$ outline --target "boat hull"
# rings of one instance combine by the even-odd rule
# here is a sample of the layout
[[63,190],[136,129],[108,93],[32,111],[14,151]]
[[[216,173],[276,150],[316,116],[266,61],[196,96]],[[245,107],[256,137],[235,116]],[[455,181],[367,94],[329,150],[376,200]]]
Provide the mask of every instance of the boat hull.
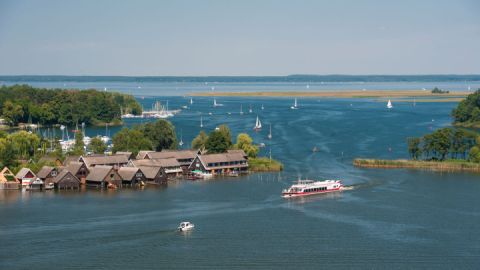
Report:
[[341,186],[341,187],[328,190],[319,191],[311,192],[283,192],[282,195],[283,198],[290,198],[308,196],[322,194],[335,192],[339,192],[343,190],[343,186]]

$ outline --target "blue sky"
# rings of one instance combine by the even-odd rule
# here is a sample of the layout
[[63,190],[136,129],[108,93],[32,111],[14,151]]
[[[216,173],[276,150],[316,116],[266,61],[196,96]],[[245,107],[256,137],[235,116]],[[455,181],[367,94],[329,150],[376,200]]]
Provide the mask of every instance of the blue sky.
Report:
[[38,74],[43,75],[272,75],[305,74],[480,74],[480,2],[475,1],[256,1],[53,1],[1,0],[0,5],[0,75]]

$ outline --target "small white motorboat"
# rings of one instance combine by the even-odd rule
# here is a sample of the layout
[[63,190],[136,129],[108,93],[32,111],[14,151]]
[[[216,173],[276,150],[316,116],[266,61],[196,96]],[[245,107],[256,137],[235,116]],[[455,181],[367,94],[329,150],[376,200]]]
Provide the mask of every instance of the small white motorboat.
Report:
[[181,222],[178,228],[179,231],[189,231],[193,229],[194,228],[194,224],[189,222]]

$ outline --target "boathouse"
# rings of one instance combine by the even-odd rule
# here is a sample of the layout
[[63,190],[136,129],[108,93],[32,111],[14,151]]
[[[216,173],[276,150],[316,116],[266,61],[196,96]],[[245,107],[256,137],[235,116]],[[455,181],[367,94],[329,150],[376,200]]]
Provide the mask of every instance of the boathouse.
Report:
[[89,168],[89,173],[86,178],[86,185],[90,187],[94,187],[105,188],[110,184],[116,186],[121,186],[122,180],[120,176],[113,166],[96,165],[98,166]]
[[85,184],[86,177],[89,173],[89,170],[85,163],[79,162],[70,162],[66,167],[67,170],[71,172],[74,176],[78,178],[82,184]]
[[144,183],[146,180],[146,178],[144,174],[140,168],[132,167],[122,167],[118,169],[118,173],[120,176],[122,180],[122,186],[130,186],[130,187],[138,185],[142,182]]
[[167,182],[167,176],[163,168],[161,167],[156,167],[140,166],[138,167],[144,174],[146,179],[146,183],[151,184],[166,184]]
[[193,161],[198,153],[196,152],[198,151],[190,150],[163,150],[160,152],[152,152],[146,153],[144,159],[150,159],[154,160],[163,159],[168,159],[175,158],[178,162],[184,171],[185,170],[186,170]]
[[228,153],[198,155],[189,167],[189,171],[200,170],[204,172],[208,172],[214,174],[219,174],[235,172],[241,173],[242,172],[246,172],[248,169],[248,164],[247,160],[246,155],[243,150],[239,150],[239,151]]
[[67,169],[62,169],[58,174],[53,180],[54,186],[57,189],[79,189],[80,187],[80,180],[73,174]]
[[37,177],[41,179],[44,183],[46,185],[53,182],[53,180],[57,175],[58,173],[58,169],[54,167],[48,166],[43,166],[37,174]]
[[79,160],[79,161],[84,163],[88,167],[92,167],[100,165],[111,166],[121,167],[127,165],[128,161],[129,161],[126,155],[120,154],[119,155],[115,154],[116,155],[90,156],[81,156]]
[[72,155],[74,156],[67,156],[64,161],[63,164],[65,166],[69,166],[67,165],[71,162],[79,162],[80,158],[80,156]]
[[27,188],[37,177],[29,168],[23,168],[16,174],[16,178],[19,179],[23,187]]
[[6,167],[4,167],[0,173],[0,190],[12,190],[19,189],[20,187],[20,182],[10,170]]
[[128,151],[118,151],[114,154],[117,155],[124,155],[126,156],[128,160],[133,159],[134,157],[133,153]]
[[163,168],[163,170],[169,179],[175,178],[181,176],[183,172],[183,171],[180,164],[177,160],[176,158],[167,158],[163,159],[152,159],[136,160],[132,160],[129,162],[129,166],[134,167],[156,167]]
[[151,153],[156,151],[146,150],[141,150],[143,151],[139,151],[136,157],[137,160],[144,159],[145,159],[148,153]]

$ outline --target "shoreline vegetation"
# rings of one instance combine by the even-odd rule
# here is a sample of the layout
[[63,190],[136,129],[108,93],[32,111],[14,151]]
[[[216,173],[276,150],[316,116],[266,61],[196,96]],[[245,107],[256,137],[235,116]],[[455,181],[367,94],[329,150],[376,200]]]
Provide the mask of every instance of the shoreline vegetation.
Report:
[[121,115],[127,113],[138,115],[142,113],[142,108],[139,102],[131,95],[114,92],[99,91],[94,89],[81,90],[77,89],[61,89],[39,88],[28,85],[17,85],[10,86],[0,86],[0,116],[2,124],[11,126],[12,127],[27,124],[30,126],[53,126],[58,125],[73,126],[77,126],[82,124],[99,126],[110,125],[122,125]]
[[417,169],[440,171],[452,172],[457,171],[462,171],[475,172],[480,173],[480,164],[463,160],[455,160],[433,161],[415,160],[399,159],[395,160],[373,159],[356,158],[353,162],[353,166],[364,168],[375,168],[394,169],[398,168]]
[[[470,92],[453,92],[438,94],[440,93],[432,93],[431,91],[415,90],[357,90],[353,91],[349,90],[340,90],[336,91],[302,91],[304,92],[296,91],[277,92],[273,91],[249,92],[203,92],[191,93],[192,96],[220,96],[243,97],[315,97],[338,98],[407,98],[411,97],[434,98],[440,100],[447,98],[450,101],[459,101],[464,99]],[[417,100],[418,102],[422,100]]]
[[257,157],[253,158],[249,158],[248,161],[249,167],[249,171],[254,172],[275,172],[282,171],[283,169],[283,164],[279,161],[265,157]]

